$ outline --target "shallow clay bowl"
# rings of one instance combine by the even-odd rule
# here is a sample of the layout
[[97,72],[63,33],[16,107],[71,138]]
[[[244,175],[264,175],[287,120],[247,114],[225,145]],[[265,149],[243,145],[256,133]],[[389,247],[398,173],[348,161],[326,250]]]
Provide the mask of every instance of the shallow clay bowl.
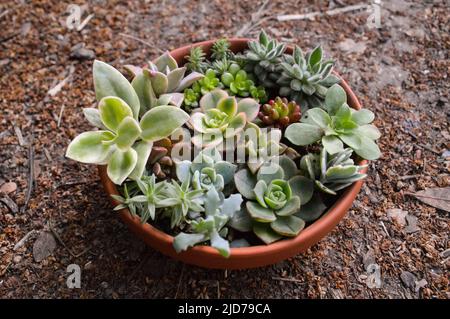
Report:
[[[269,245],[262,244],[257,246],[238,248],[231,248],[231,254],[229,258],[224,258],[214,248],[207,246],[196,246],[181,253],[176,253],[172,245],[173,237],[147,223],[142,225],[139,217],[133,217],[127,208],[119,212],[120,217],[130,229],[148,245],[166,255],[183,262],[207,268],[226,269],[240,269],[260,267],[273,264],[303,252],[316,243],[329,233],[345,215],[352,204],[362,185],[363,181],[357,181],[347,188],[331,208],[317,220],[307,227],[296,237],[289,239],[284,239]],[[202,46],[207,54],[215,40],[211,40],[179,48],[170,52],[180,65],[185,63],[184,57],[188,54],[192,46]],[[107,176],[105,166],[99,166],[98,170],[102,183],[114,206],[120,204],[112,199],[109,195],[118,193],[117,187]],[[359,101],[346,82],[342,80],[340,84],[347,93],[348,103],[353,109],[362,109]],[[235,52],[246,50],[249,39],[230,39],[231,49]],[[286,53],[292,53],[292,48],[288,48]],[[359,165],[367,164],[367,161],[361,161]]]

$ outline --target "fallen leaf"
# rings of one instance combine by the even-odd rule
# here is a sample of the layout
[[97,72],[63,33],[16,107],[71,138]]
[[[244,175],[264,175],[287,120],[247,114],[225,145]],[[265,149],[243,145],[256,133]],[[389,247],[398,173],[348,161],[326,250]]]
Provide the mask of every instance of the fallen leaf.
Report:
[[41,232],[40,236],[38,237],[33,246],[33,256],[36,262],[39,262],[51,255],[56,247],[56,242],[52,234],[48,232]]
[[401,279],[405,287],[409,288],[412,290],[414,289],[416,280],[417,280],[416,276],[410,272],[406,271],[403,271],[400,276]]
[[420,229],[417,225],[417,221],[418,221],[417,217],[411,215],[407,215],[406,218],[407,224],[408,224],[406,228],[405,229],[406,233],[413,233],[419,231]]
[[403,210],[394,208],[395,209],[389,209],[387,212],[387,216],[393,220],[398,224],[401,226],[406,226],[406,219],[405,219],[408,214],[408,212]]
[[414,193],[404,193],[415,197],[419,200],[431,206],[445,211],[450,213],[450,186],[445,188],[432,188],[421,191]]
[[11,193],[17,190],[17,184],[13,182],[8,182],[3,184],[0,187],[0,193],[10,194]]

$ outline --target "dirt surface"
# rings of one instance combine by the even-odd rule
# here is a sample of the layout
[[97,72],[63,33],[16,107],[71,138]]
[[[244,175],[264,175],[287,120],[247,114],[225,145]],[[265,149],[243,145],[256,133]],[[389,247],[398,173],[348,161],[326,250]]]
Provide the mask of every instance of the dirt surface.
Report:
[[[303,20],[278,22],[276,15],[322,11],[353,5],[358,1],[271,1],[256,15],[263,1],[90,1],[82,17],[94,14],[81,31],[71,30],[66,25],[69,1],[29,1],[3,1],[0,5],[0,226],[0,298],[218,298],[449,298],[449,217],[447,212],[425,205],[405,193],[430,188],[449,186],[449,77],[450,65],[449,9],[447,1],[432,1],[413,3],[402,1],[383,1],[381,11],[381,28],[370,29],[365,22],[370,13],[361,10]],[[84,165],[64,158],[66,146],[75,135],[90,128],[80,110],[95,103],[91,72],[93,55],[118,67],[128,63],[139,64],[158,55],[162,50],[171,49],[193,42],[238,34],[254,38],[261,27],[280,40],[310,48],[321,42],[329,56],[340,60],[336,68],[348,81],[365,107],[377,112],[376,124],[384,134],[379,142],[383,157],[370,165],[370,175],[349,213],[334,231],[304,254],[266,268],[243,271],[224,271],[206,270],[182,264],[159,254],[134,237],[114,214],[100,183],[94,166]],[[82,271],[80,289],[69,289],[66,284],[68,264],[78,264]],[[60,90],[53,89],[67,78]]]

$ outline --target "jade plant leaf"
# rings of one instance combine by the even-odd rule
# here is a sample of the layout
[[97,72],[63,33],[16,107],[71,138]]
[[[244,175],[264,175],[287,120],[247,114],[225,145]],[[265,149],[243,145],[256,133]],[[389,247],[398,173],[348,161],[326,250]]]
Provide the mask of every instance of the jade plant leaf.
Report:
[[99,101],[103,98],[109,96],[113,96],[121,98],[132,110],[134,118],[137,119],[139,114],[140,105],[139,98],[130,82],[116,69],[108,64],[98,60],[95,60],[93,66],[93,75],[95,91],[97,100]]
[[114,132],[116,132],[120,124],[125,118],[129,116],[133,116],[132,110],[125,101],[120,98],[112,96],[108,96],[101,99],[99,103],[99,112],[102,123],[109,129]]
[[317,126],[306,123],[294,123],[289,125],[285,132],[285,136],[288,140],[297,145],[303,146],[311,144],[317,141],[321,138],[324,133],[323,129]]
[[122,184],[125,179],[129,176],[134,169],[136,165],[137,161],[137,152],[131,148],[130,150],[124,151],[117,150],[114,152],[109,160],[107,170],[108,177],[116,184]]
[[286,216],[284,217],[278,217],[275,221],[270,224],[271,228],[279,234],[280,234],[287,237],[293,237],[299,234],[300,231],[305,227],[305,223],[302,219],[295,216]]
[[265,244],[270,244],[281,239],[283,237],[282,236],[274,231],[268,223],[254,223],[253,227],[253,231],[257,237],[261,239]]
[[82,133],[76,137],[72,141],[69,145],[66,154],[67,157],[72,159],[83,163],[98,164],[103,164],[107,161],[115,147],[102,143],[111,141],[114,137],[113,133],[106,131],[92,131]]
[[156,141],[161,139],[172,134],[175,130],[181,126],[189,120],[189,115],[185,112],[179,108],[172,106],[165,105],[163,106],[158,106],[153,108],[146,113],[145,113],[140,122],[140,125],[142,130],[141,137],[145,140],[149,142]]

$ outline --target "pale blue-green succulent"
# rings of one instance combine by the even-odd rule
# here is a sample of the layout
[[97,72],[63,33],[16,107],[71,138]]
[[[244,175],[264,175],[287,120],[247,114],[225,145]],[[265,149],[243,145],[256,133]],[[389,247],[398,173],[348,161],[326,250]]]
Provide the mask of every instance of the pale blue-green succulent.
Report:
[[296,145],[305,146],[320,141],[328,153],[335,154],[344,150],[344,143],[351,148],[360,156],[365,159],[372,160],[377,159],[381,155],[380,150],[375,142],[380,136],[380,132],[375,126],[371,124],[374,119],[374,114],[367,109],[355,110],[348,106],[346,93],[339,85],[335,85],[328,90],[326,95],[324,109],[320,108],[315,108],[308,110],[299,123],[293,123],[286,129],[285,136],[289,141]]
[[226,238],[228,231],[226,224],[232,218],[237,211],[239,211],[243,200],[241,194],[234,194],[226,198],[213,187],[210,187],[204,197],[205,216],[200,216],[190,222],[188,229],[189,233],[182,232],[175,236],[173,245],[176,251],[180,252],[186,249],[202,242],[209,241],[211,246],[217,249],[220,254],[225,257],[229,257],[230,253],[230,244]]
[[98,109],[94,108],[84,109],[84,114],[88,121],[101,130],[87,132],[80,134],[69,144],[66,154],[69,158],[85,163],[107,165],[107,173],[110,179],[116,184],[122,184],[126,178],[139,179],[145,170],[145,165],[150,154],[153,142],[170,135],[178,128],[182,126],[189,118],[188,114],[179,108],[169,105],[161,105],[153,108],[146,112],[140,117],[140,101],[134,88],[121,73],[111,66],[103,62],[95,61],[93,69],[96,96],[99,101]]

